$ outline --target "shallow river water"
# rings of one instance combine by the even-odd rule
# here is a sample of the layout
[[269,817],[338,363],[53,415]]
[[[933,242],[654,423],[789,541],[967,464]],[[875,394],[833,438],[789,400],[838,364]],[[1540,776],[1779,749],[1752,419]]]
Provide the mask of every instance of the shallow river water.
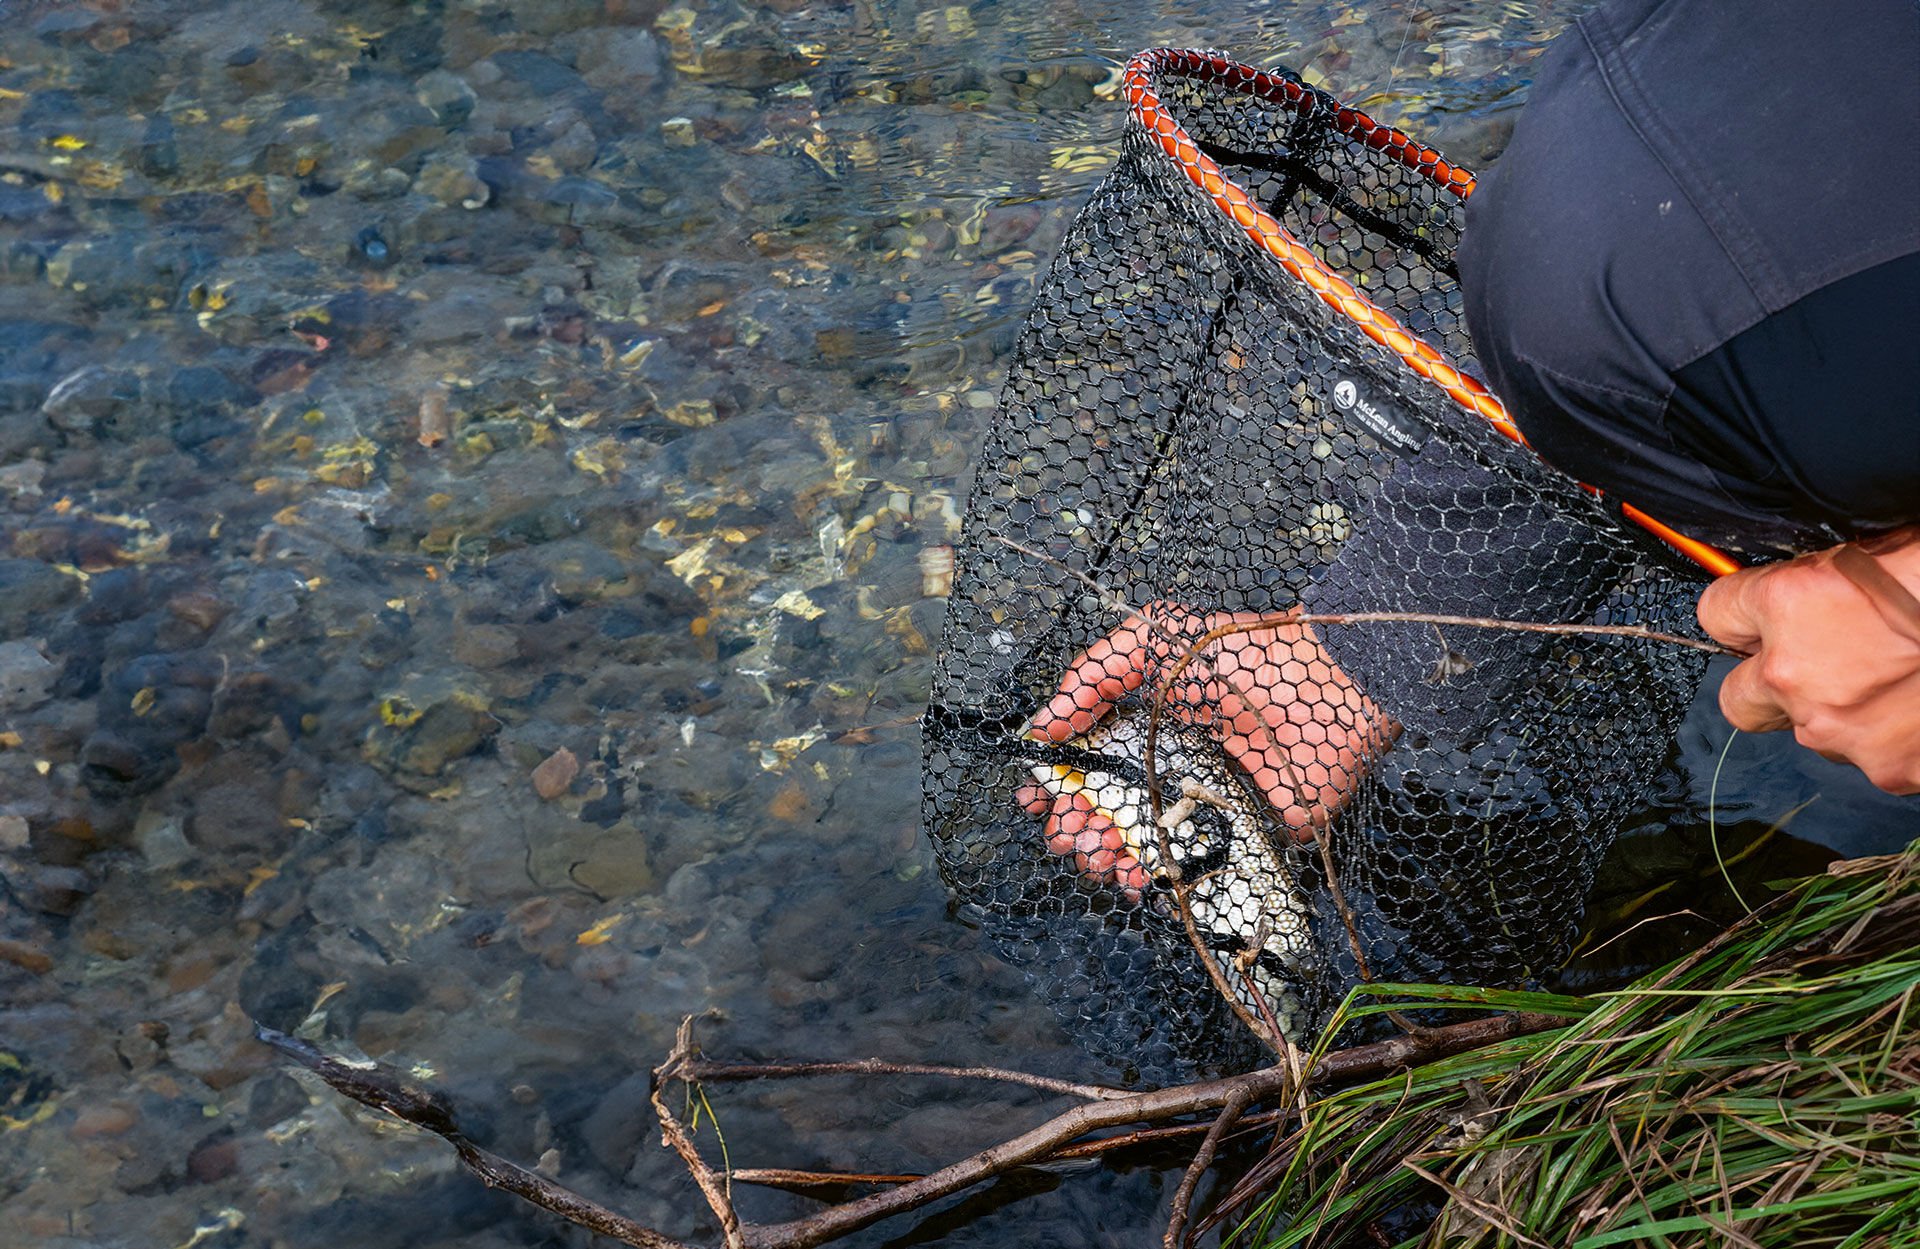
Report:
[[[0,5],[0,1186],[0,1246],[359,1248],[584,1244],[585,1236],[468,1179],[440,1142],[382,1122],[291,1076],[249,1034],[253,1019],[398,1063],[452,1091],[489,1145],[674,1236],[710,1235],[710,1218],[652,1124],[646,1075],[694,1011],[713,1054],[981,1062],[1110,1081],[948,906],[918,828],[918,716],[942,613],[937,573],[1018,318],[1070,213],[1112,157],[1118,61],[1150,44],[1208,45],[1291,66],[1474,164],[1497,152],[1536,53],[1576,6],[1543,3],[1369,4],[643,0],[256,0],[232,4],[104,0]],[[717,1090],[713,1109],[735,1164],[901,1172],[933,1167],[1044,1113],[1040,1096],[908,1082],[845,1081]],[[1174,1177],[1147,1167],[1092,1167],[1002,1187],[857,1237],[854,1244],[1151,1245]],[[1712,876],[1701,779],[1674,773],[1609,888],[1621,904]],[[1721,782],[1721,847],[1744,846],[1803,796],[1778,767],[1736,763]],[[796,1217],[808,1200],[741,1188],[747,1218]],[[1787,853],[1742,864],[1819,863],[1819,850],[1775,837]]]

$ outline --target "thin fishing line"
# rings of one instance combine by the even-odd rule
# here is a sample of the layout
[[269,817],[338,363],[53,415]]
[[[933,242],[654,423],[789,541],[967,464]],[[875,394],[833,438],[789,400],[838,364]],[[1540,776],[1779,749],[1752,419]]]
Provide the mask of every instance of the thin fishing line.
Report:
[[1732,879],[1721,851],[1717,827],[1717,794],[1720,777],[1732,745],[1740,731],[1736,728],[1731,731],[1717,762],[1711,782],[1707,812],[1711,845],[1720,874],[1732,895],[1747,915],[1753,915],[1753,909],[1745,900]]

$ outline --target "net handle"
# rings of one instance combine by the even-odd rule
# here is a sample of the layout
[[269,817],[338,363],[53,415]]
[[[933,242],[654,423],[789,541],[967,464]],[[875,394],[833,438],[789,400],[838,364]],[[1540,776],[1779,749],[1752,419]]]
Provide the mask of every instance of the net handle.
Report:
[[[1273,102],[1300,115],[1328,97],[1281,76],[1233,61],[1216,53],[1159,47],[1139,53],[1128,62],[1122,80],[1132,119],[1212,202],[1281,267],[1372,340],[1393,353],[1416,374],[1439,387],[1460,407],[1488,421],[1500,434],[1525,447],[1528,443],[1504,406],[1479,380],[1465,373],[1320,260],[1219,168],[1161,103],[1154,81],[1167,75],[1214,83]],[[1376,122],[1364,112],[1334,103],[1333,125],[1341,134],[1385,154],[1463,201],[1474,191],[1475,177],[1396,129]],[[1686,536],[1630,505],[1622,504],[1621,515],[1717,577],[1739,570],[1742,565],[1719,549]]]

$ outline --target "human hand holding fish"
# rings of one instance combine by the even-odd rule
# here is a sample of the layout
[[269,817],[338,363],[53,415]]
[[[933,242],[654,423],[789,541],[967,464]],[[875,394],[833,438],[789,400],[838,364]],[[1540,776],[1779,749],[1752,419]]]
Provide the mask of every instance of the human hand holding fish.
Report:
[[[1064,673],[1058,691],[1034,718],[1029,734],[1041,742],[1066,743],[1093,730],[1128,695],[1174,676],[1164,707],[1174,723],[1213,729],[1225,754],[1241,767],[1296,839],[1306,842],[1348,803],[1368,765],[1391,741],[1398,728],[1333,662],[1309,624],[1273,623],[1257,613],[1201,613],[1173,606],[1147,609],[1089,647]],[[1048,845],[1056,854],[1072,855],[1082,872],[1138,895],[1147,878],[1121,831],[1083,792],[1054,792],[1032,783],[1021,788],[1016,797],[1033,814],[1046,816]],[[1188,663],[1180,665],[1197,641],[1216,633]]]

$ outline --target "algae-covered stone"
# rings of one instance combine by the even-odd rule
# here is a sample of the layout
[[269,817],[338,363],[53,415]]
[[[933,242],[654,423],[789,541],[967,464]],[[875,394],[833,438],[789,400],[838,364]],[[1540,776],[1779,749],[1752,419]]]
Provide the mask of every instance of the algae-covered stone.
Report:
[[382,698],[373,710],[375,721],[363,742],[363,755],[372,763],[395,772],[420,777],[439,777],[450,762],[475,752],[498,732],[502,724],[489,710],[489,699],[475,686],[450,673],[406,678],[398,689]]

